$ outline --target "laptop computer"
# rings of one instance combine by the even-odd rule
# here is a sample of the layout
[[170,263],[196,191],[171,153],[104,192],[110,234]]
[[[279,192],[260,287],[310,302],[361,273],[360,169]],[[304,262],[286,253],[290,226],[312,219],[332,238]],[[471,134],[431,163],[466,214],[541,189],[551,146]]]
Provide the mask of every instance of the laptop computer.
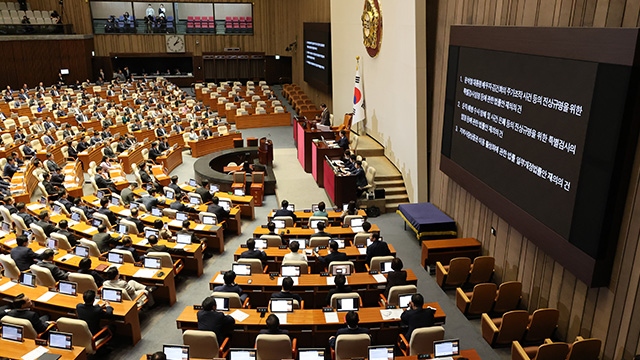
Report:
[[81,216],[80,213],[76,212],[72,212],[71,215],[71,220],[78,222],[82,221],[81,220]]
[[317,229],[318,227],[318,223],[323,222],[323,223],[326,221],[319,219],[313,219],[315,220],[311,220],[309,224],[311,229]]
[[216,310],[221,311],[229,311],[229,298],[223,297],[214,297],[214,299],[216,303]]
[[351,265],[347,264],[344,264],[340,265],[333,265],[332,268],[332,275],[334,276],[339,274],[347,276],[351,275]]
[[231,207],[231,201],[227,200],[219,199],[219,205],[226,211],[230,211]]
[[255,249],[265,249],[268,247],[268,243],[266,239],[254,239],[255,245]]
[[76,296],[77,294],[77,283],[68,281],[60,280],[58,284],[58,293],[66,295]]
[[209,188],[210,193],[214,194],[218,192],[219,192],[219,188],[218,185],[210,185],[210,190]]
[[346,245],[346,241],[343,239],[332,239],[332,241],[334,241],[338,244],[338,248],[340,249],[344,249]]
[[139,204],[134,202],[132,202],[129,204],[129,208],[132,209],[137,209],[139,206]]
[[119,199],[115,197],[112,197],[111,200],[111,204],[115,206],[119,206],[120,204]]
[[250,276],[251,274],[251,265],[249,264],[245,264],[236,263],[232,264],[232,269],[236,275],[243,276]]
[[24,330],[22,326],[9,324],[5,323],[2,323],[2,333],[1,338],[4,340],[14,341],[19,342],[23,342],[24,338],[23,337]]
[[342,206],[343,211],[347,211],[348,209],[348,203],[343,203],[343,208]]
[[144,234],[145,238],[147,238],[151,236],[151,235],[155,235],[157,238],[159,235],[159,231],[153,228],[145,227],[144,230]]
[[388,273],[393,271],[391,267],[391,261],[385,261],[380,263],[380,272],[383,273]]
[[202,219],[202,223],[206,225],[216,225],[217,222],[215,217],[211,216],[206,216],[205,214]]
[[41,196],[40,200],[39,198],[39,202],[41,205],[45,205],[46,207],[47,203],[47,198],[43,196]]
[[445,358],[459,355],[459,339],[450,339],[448,340],[434,341],[434,358]]
[[193,187],[197,187],[197,183],[195,179],[190,179],[188,183],[189,185],[189,186]]
[[96,193],[96,197],[99,199],[102,199],[104,196],[104,192],[100,190],[99,189]]
[[122,302],[122,291],[121,289],[109,288],[104,288],[103,286],[102,290],[101,297],[103,301]]
[[312,212],[320,211],[319,210],[318,204],[312,204],[311,208],[312,210]]
[[103,221],[102,220],[97,218],[93,218],[92,221],[92,226],[97,227],[98,227],[103,224]]
[[160,269],[161,267],[161,259],[156,257],[151,257],[145,256],[144,261],[144,268],[155,269]]
[[163,352],[165,355],[167,360],[189,360],[189,345],[163,345]]
[[293,312],[293,299],[289,298],[272,298],[270,301],[270,312]]
[[241,348],[231,348],[229,351],[230,356],[229,359],[232,360],[256,360],[256,358],[257,350],[255,349],[245,348],[247,349]]
[[286,227],[286,223],[285,220],[277,219],[276,221],[275,219],[271,221],[275,224],[276,229],[282,229]]
[[365,221],[364,218],[352,218],[350,224],[351,228],[359,228],[361,229],[364,222]]
[[190,204],[195,205],[200,205],[201,203],[200,198],[195,196],[189,196],[189,198]]
[[289,210],[293,212],[295,212],[295,205],[290,203],[287,208],[287,210]]
[[175,193],[172,191],[168,191],[168,189],[165,193],[165,196],[166,198],[171,200],[175,198],[174,197]]
[[188,219],[188,215],[186,213],[182,212],[177,212],[176,215],[176,220],[181,221],[189,220]]
[[55,204],[53,206],[52,213],[59,215],[61,214],[61,207],[59,205]]
[[74,250],[74,254],[77,256],[82,257],[89,257],[89,248],[85,246],[79,245],[77,245]]
[[300,265],[282,265],[281,268],[281,276],[284,277],[288,277],[286,276],[293,277],[299,277],[301,273],[301,269]]
[[340,298],[338,299],[337,300],[336,311],[341,312],[353,311],[357,311],[359,308],[359,300],[356,298]]
[[118,224],[118,228],[117,232],[123,235],[129,234],[128,233],[128,229],[127,225],[123,224]]
[[302,348],[298,349],[298,360],[324,360],[325,358],[324,354],[325,350],[321,348]]
[[29,273],[23,272],[22,274],[21,272],[19,283],[26,286],[32,287],[36,287],[36,278],[34,274],[33,273]]
[[72,350],[73,346],[72,345],[72,333],[67,333],[55,331],[50,331],[49,336],[49,347],[59,349],[68,350]]
[[368,360],[394,360],[394,345],[382,345],[380,346],[368,346]]
[[156,207],[155,207],[151,209],[151,215],[155,217],[162,217],[162,210]]
[[182,244],[190,244],[191,242],[192,237],[190,234],[178,233],[177,236],[177,243]]
[[408,308],[411,301],[411,299],[414,294],[403,294],[398,296],[398,301],[400,309],[401,308]]
[[109,252],[107,256],[107,260],[109,263],[118,264],[122,264],[124,263],[123,254],[113,252]]
[[237,196],[244,196],[245,194],[244,190],[242,189],[234,189],[234,195]]
[[289,241],[290,245],[292,242],[297,242],[299,245],[299,249],[305,249],[306,247],[306,240],[304,239],[290,239]]
[[58,243],[57,239],[49,238],[46,241],[46,247],[53,250],[57,250]]

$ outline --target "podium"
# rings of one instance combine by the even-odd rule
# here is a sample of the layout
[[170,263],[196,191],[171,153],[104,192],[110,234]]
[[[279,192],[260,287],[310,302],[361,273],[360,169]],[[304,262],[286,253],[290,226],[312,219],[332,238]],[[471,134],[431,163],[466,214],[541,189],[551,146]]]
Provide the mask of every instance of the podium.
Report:
[[335,172],[333,167],[330,163],[331,159],[326,156],[323,162],[324,170],[323,168],[324,186],[328,196],[332,201],[334,205],[340,207],[344,204],[349,202],[352,200],[357,201],[356,186],[356,175],[347,175]]
[[294,125],[294,138],[296,142],[298,159],[305,172],[310,173],[312,172],[312,143],[313,139],[319,139],[323,137],[331,140],[335,138],[335,133],[332,131],[325,131],[314,129],[309,129],[309,123],[305,120],[297,120]]
[[259,160],[260,164],[267,165],[273,165],[273,142],[265,137],[260,139],[259,144],[258,153],[259,151]]

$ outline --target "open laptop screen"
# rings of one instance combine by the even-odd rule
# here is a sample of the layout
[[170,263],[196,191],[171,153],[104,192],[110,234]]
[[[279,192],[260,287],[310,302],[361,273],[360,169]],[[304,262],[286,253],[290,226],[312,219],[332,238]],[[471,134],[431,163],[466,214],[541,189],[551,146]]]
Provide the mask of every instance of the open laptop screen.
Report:
[[324,220],[320,219],[315,219],[310,221],[310,228],[315,229],[319,228],[318,227],[318,223],[322,222],[326,222]]
[[248,349],[250,348],[245,349],[231,348],[229,352],[230,354],[230,360],[256,360],[256,349]]
[[306,243],[305,239],[290,239],[289,241],[290,245],[292,242],[297,242],[299,246],[299,249],[305,249],[306,247]]
[[380,263],[380,272],[383,273],[388,273],[393,271],[391,267],[391,261],[385,261]]
[[293,299],[287,298],[282,298],[280,299],[276,298],[272,298],[270,302],[270,311],[273,312],[293,312]]
[[22,342],[23,340],[23,327],[18,325],[13,325],[5,323],[2,323],[2,339],[4,340],[8,340]]
[[394,360],[394,346],[382,345],[384,346],[372,346],[368,347],[368,360]]
[[77,283],[73,282],[65,281],[61,280],[58,284],[58,292],[62,294],[75,296],[77,293]]
[[350,226],[353,227],[362,227],[362,226],[364,222],[364,218],[353,218],[352,220],[351,218]]
[[277,219],[278,220],[274,220],[276,219],[272,220],[272,221],[277,229],[281,229],[286,227],[286,223],[285,220]]
[[49,347],[60,349],[68,350],[72,350],[72,334],[54,331],[49,332]]
[[455,339],[451,340],[434,341],[434,358],[443,357],[454,356],[459,355],[459,339]]
[[34,274],[32,273],[28,273],[24,272],[26,273],[21,273],[20,280],[20,284],[31,287],[35,287],[36,285],[36,279]]
[[191,242],[191,238],[192,238],[191,234],[179,233],[177,235],[177,243],[182,244],[190,244]]
[[339,298],[338,300],[337,298],[337,303],[336,310],[340,312],[353,311],[357,311],[359,308],[359,300],[356,298]]
[[268,243],[266,239],[255,239],[255,248],[258,249],[265,249],[268,247]]
[[400,309],[401,308],[408,308],[411,301],[411,299],[414,294],[401,294],[403,295],[399,295],[398,300]]
[[183,345],[163,345],[163,352],[165,355],[167,360],[189,360],[189,346]]
[[89,255],[89,248],[85,246],[77,245],[75,248],[75,255],[77,256],[84,257],[88,257]]
[[223,297],[214,297],[214,299],[216,303],[216,310],[221,311],[228,311],[229,309],[229,298]]
[[161,267],[161,259],[156,257],[148,257],[147,255],[144,259],[144,266],[145,268],[156,269],[160,269]]
[[107,256],[107,261],[111,263],[118,264],[123,264],[124,260],[123,258],[123,254],[113,252],[109,252]]
[[203,216],[202,219],[202,223],[206,225],[216,225],[216,218],[212,216]]
[[334,276],[340,274],[344,275],[346,276],[351,275],[351,265],[347,264],[342,264],[340,265],[333,265],[332,268],[332,275]]
[[104,288],[102,290],[102,300],[107,301],[118,302],[122,302],[122,289]]
[[234,263],[232,266],[232,270],[234,271],[236,275],[243,276],[250,276],[251,274],[251,266],[250,264],[246,264]]
[[282,265],[281,268],[281,276],[284,277],[288,277],[286,276],[293,277],[299,277],[301,273],[301,269],[300,265]]

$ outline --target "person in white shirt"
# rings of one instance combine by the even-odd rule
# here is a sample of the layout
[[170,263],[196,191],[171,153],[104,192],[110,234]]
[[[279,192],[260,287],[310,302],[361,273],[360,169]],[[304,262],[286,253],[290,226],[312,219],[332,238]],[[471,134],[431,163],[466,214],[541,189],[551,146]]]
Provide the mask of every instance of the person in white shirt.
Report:
[[147,9],[146,10],[146,14],[147,18],[149,16],[153,17],[155,16],[155,12],[151,4],[149,4]]
[[299,246],[298,242],[292,242],[289,244],[289,248],[291,252],[285,255],[283,259],[283,262],[292,261],[303,261],[308,262],[307,257],[305,253],[301,253],[297,251],[299,251]]

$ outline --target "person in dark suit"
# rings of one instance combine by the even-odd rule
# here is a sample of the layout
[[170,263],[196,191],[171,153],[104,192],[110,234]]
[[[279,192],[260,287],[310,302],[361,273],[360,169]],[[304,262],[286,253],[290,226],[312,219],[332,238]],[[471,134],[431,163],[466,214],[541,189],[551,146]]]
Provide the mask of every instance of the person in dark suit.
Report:
[[355,162],[355,168],[351,173],[351,174],[356,176],[357,196],[361,196],[364,191],[364,187],[368,185],[368,183],[364,169],[362,169],[362,162],[358,160],[358,161]]
[[326,298],[326,302],[327,306],[331,306],[331,298],[334,294],[343,293],[350,293],[353,291],[351,287],[347,285],[346,284],[346,276],[342,274],[339,274],[335,276],[334,280],[336,287],[332,289],[330,289]]
[[26,206],[24,202],[18,202],[20,203],[16,204],[16,209],[18,210],[17,215],[21,217],[23,220],[27,228],[29,228],[31,223],[33,223],[37,220],[34,217],[26,212]]
[[327,108],[326,104],[321,104],[322,113],[321,114],[321,119],[320,124],[326,126],[331,126],[330,114]]
[[95,270],[91,269],[92,262],[90,257],[86,257],[81,259],[78,265],[79,269],[77,272],[81,274],[91,275],[93,278],[98,288],[103,286],[104,278]]
[[176,132],[176,133],[180,133],[185,130],[179,122],[177,122],[172,126],[172,130]]
[[149,156],[149,160],[153,161],[155,164],[156,162],[157,157],[162,156],[162,154],[160,150],[158,148],[158,144],[155,140],[151,145],[148,156]]
[[162,125],[158,123],[156,126],[155,133],[157,138],[162,138],[162,137],[167,135],[166,129],[164,129],[164,127],[160,126]]
[[229,216],[229,212],[227,211],[219,205],[219,198],[214,196],[212,199],[212,204],[208,205],[207,209],[207,213],[208,212],[215,214],[218,222],[220,222],[228,218]]
[[49,321],[49,316],[47,315],[40,316],[30,308],[33,306],[31,299],[27,296],[23,294],[18,294],[12,303],[13,309],[7,315],[18,318],[27,320],[31,323],[35,330],[38,334],[42,333],[46,331],[48,325],[55,322]]
[[235,272],[231,270],[226,272],[223,277],[225,284],[214,287],[213,292],[225,292],[234,293],[238,294],[240,298],[243,303],[248,298],[248,294],[243,294],[243,292],[239,285],[235,281],[236,276]]
[[58,201],[63,205],[68,212],[71,212],[71,207],[73,207],[74,206],[72,201],[70,200],[69,199],[68,194],[66,190],[62,189],[63,191],[60,193],[60,197]]
[[251,258],[260,259],[264,265],[265,260],[267,260],[267,256],[265,252],[261,250],[256,250],[255,247],[255,241],[253,238],[249,238],[246,243],[247,247],[247,250],[241,253],[240,258]]
[[409,309],[402,313],[401,318],[402,323],[408,326],[405,338],[410,339],[413,331],[418,328],[428,327],[433,326],[435,321],[434,319],[435,309],[431,307],[423,308],[424,302],[424,297],[420,294],[414,294],[409,305]]
[[117,251],[118,250],[123,250],[127,251],[131,253],[134,260],[136,262],[140,261],[140,258],[137,252],[133,246],[132,240],[130,236],[124,236],[122,240],[120,245],[116,246]]
[[10,215],[11,214],[17,213],[17,209],[15,207],[15,201],[13,197],[11,196],[5,196],[3,200],[5,208],[9,211]]
[[28,244],[28,240],[27,236],[23,235],[16,236],[16,242],[17,246],[11,250],[10,255],[13,260],[20,271],[25,271],[29,270],[30,266],[36,263],[39,258],[37,254],[33,250],[27,246]]
[[371,233],[370,239],[372,243],[367,247],[366,254],[367,255],[366,259],[366,263],[370,265],[371,258],[378,256],[387,256],[391,254],[387,243],[381,240],[380,239],[380,235],[377,233]]
[[293,218],[294,224],[297,220],[297,217],[293,211],[289,210],[288,209],[289,204],[287,200],[282,200],[281,205],[283,207],[275,212],[274,217],[281,216],[289,216]]
[[211,137],[213,134],[213,133],[208,124],[205,124],[203,129],[201,130],[200,135],[201,136],[205,138]]
[[184,220],[182,223],[182,227],[180,231],[177,232],[177,234],[182,234],[189,235],[191,240],[191,243],[193,243],[197,244],[201,242],[201,240],[197,238],[194,232],[190,231],[191,222],[188,220]]
[[391,265],[392,271],[387,274],[387,281],[386,286],[384,292],[384,296],[388,298],[389,291],[391,287],[399,285],[407,285],[407,272],[403,270],[403,263],[401,259],[396,257],[391,261]]
[[160,139],[158,147],[159,151],[163,152],[169,150],[171,147],[168,142],[165,135]]
[[58,228],[50,222],[50,218],[49,211],[47,210],[42,210],[38,216],[39,220],[35,222],[37,226],[38,224],[43,229],[46,236],[50,236],[52,234],[51,233],[59,231],[60,229]]
[[188,201],[187,196],[185,193],[184,195],[178,196],[176,194],[176,201],[172,202],[170,205],[170,209],[172,209],[176,210],[180,212],[196,213],[199,212],[195,209],[184,204],[183,202],[184,202]]
[[100,201],[100,207],[97,211],[102,214],[103,214],[108,217],[109,222],[111,225],[115,225],[117,223],[118,219],[114,213],[108,208],[109,201],[107,197],[103,197]]
[[51,196],[53,201],[58,199],[60,195],[64,190],[60,188],[54,184],[50,181],[50,174],[48,173],[43,173],[42,176],[43,179],[42,184],[44,187],[47,194]]
[[289,335],[289,334],[288,330],[280,329],[280,322],[278,317],[274,314],[270,314],[267,318],[266,322],[267,328],[265,329],[261,329],[259,333],[262,334],[282,334]]
[[173,175],[171,178],[171,183],[167,186],[175,191],[176,198],[182,198],[182,197],[184,193],[180,187],[179,188],[178,181],[179,179],[177,175]]
[[111,249],[111,245],[115,245],[118,239],[113,237],[108,233],[107,234],[107,229],[106,225],[102,224],[98,227],[98,233],[94,234],[92,239],[98,247],[101,253],[107,252]]
[[301,297],[297,294],[293,293],[291,293],[291,289],[293,288],[294,282],[292,278],[287,276],[283,279],[282,284],[282,288],[280,292],[278,292],[272,293],[271,297],[272,299],[277,298],[292,298],[300,303],[302,301]]
[[118,152],[119,153],[123,153],[121,152],[127,151],[128,147],[125,143],[125,137],[123,136],[121,136],[118,141],[118,143],[116,149]]
[[68,230],[68,222],[65,218],[58,223],[58,226],[59,230],[55,233],[65,236],[72,247],[75,247],[77,244],[77,240],[75,235],[69,231]]
[[326,223],[323,221],[319,222],[318,221],[317,228],[318,232],[315,233],[310,236],[310,238],[319,237],[329,237],[333,236],[331,234],[324,231],[326,226]]
[[161,201],[155,197],[156,192],[155,188],[150,188],[152,189],[148,190],[148,195],[144,195],[140,198],[140,202],[144,205],[146,209],[150,212],[153,207],[158,207],[160,203],[161,204],[164,204],[164,201]]
[[135,198],[134,192],[137,188],[138,187],[138,183],[134,181],[130,183],[129,187],[126,188],[122,190],[120,195],[124,205],[128,205],[133,202],[134,202]]
[[3,170],[3,177],[11,179],[15,173],[19,170],[19,167],[16,165],[13,157],[9,156],[8,158],[7,156],[7,162]]
[[344,253],[339,252],[338,242],[334,241],[330,241],[329,246],[329,253],[325,256],[319,256],[318,252],[313,251],[318,260],[319,261],[327,265],[328,265],[333,261],[348,261],[348,256]]
[[103,188],[109,189],[110,192],[119,194],[115,185],[111,179],[107,178],[102,167],[103,166],[100,166],[96,167],[96,174],[94,178],[97,186],[101,189],[105,189]]
[[147,238],[150,247],[146,253],[153,252],[164,252],[168,253],[172,255],[184,255],[186,252],[182,249],[180,249],[170,248],[165,245],[159,245],[157,236],[153,235],[152,235]]
[[144,231],[144,224],[139,218],[138,220],[139,210],[136,208],[134,208],[130,210],[131,214],[131,216],[127,217],[126,220],[134,223],[139,233],[143,233]]
[[349,149],[349,140],[346,135],[346,131],[345,130],[341,130],[340,135],[341,133],[341,137],[338,139],[337,143],[342,149],[347,150]]
[[201,187],[197,187],[194,192],[200,195],[204,204],[211,202],[214,196],[210,193],[209,182],[208,180],[203,180],[201,184],[203,185]]
[[87,324],[93,336],[103,329],[100,323],[102,319],[110,319],[113,315],[113,309],[110,305],[109,301],[104,301],[104,305],[94,305],[96,294],[94,290],[88,290],[83,293],[84,303],[80,303],[76,305],[77,316],[79,320],[84,320]]
[[62,270],[53,263],[54,251],[51,249],[46,249],[42,254],[42,260],[37,263],[37,265],[48,269],[51,273],[55,281],[66,280],[68,277],[68,272]]
[[329,344],[331,348],[335,348],[336,339],[339,335],[346,334],[368,334],[369,332],[368,328],[359,327],[359,317],[357,311],[349,311],[345,317],[345,321],[347,325],[347,328],[342,328],[338,330],[335,336],[330,337]]
[[234,318],[221,312],[216,311],[216,304],[215,300],[211,295],[203,300],[202,305],[202,310],[197,311],[198,330],[213,331],[216,335],[217,338],[222,340],[232,333],[235,322]]
[[67,142],[68,150],[68,154],[70,158],[74,158],[74,159],[78,157],[78,155],[77,142],[75,146],[74,147],[74,142],[68,141]]

